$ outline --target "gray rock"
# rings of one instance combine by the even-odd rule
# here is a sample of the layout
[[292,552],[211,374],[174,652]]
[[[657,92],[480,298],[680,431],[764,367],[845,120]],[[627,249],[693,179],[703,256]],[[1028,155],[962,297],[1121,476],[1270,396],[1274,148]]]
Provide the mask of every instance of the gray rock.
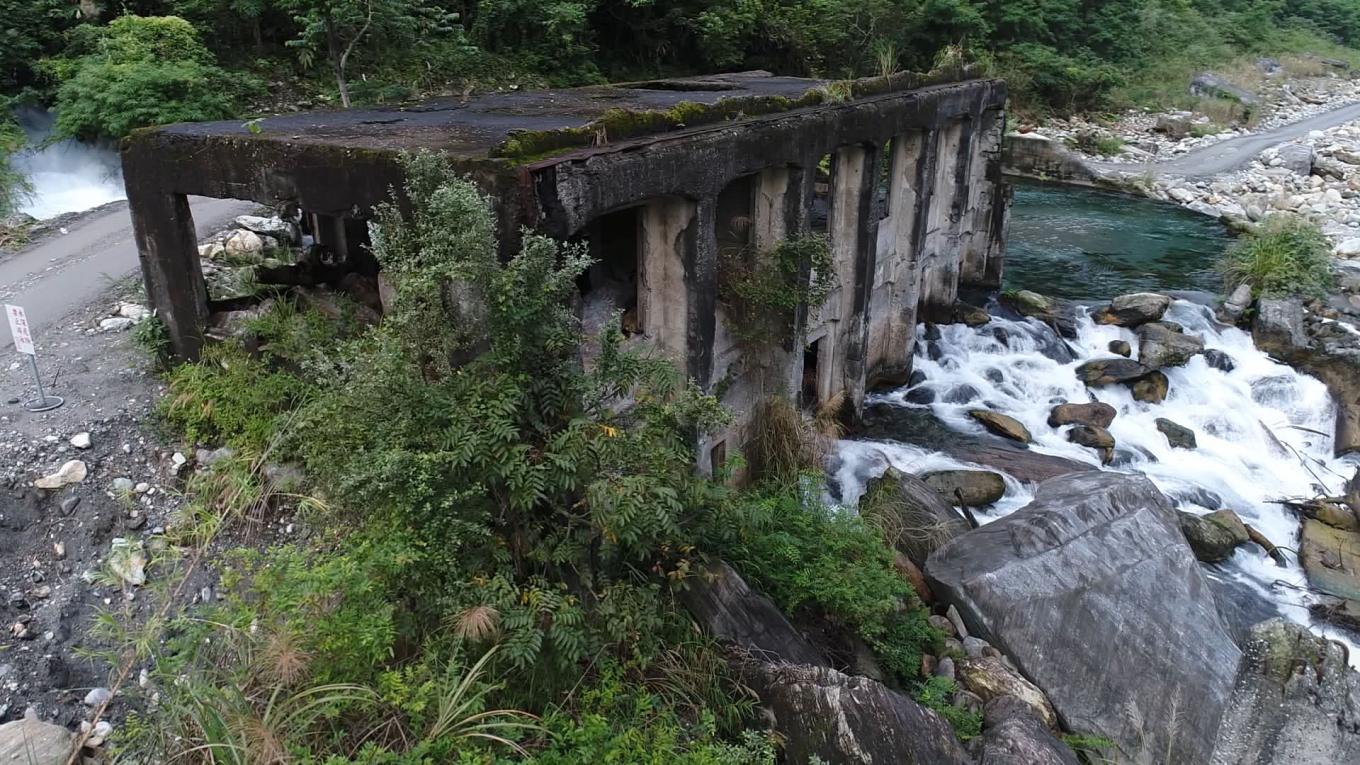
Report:
[[1178,140],[1188,136],[1191,129],[1191,122],[1190,115],[1183,113],[1165,114],[1158,115],[1153,130]]
[[705,566],[689,580],[689,587],[680,593],[680,600],[701,627],[711,635],[751,652],[755,657],[804,664],[824,665],[827,661],[786,618],[769,599],[751,589],[741,576],[725,562],[717,561]]
[[1298,298],[1261,298],[1257,304],[1257,312],[1252,327],[1252,334],[1257,346],[1266,352],[1286,360],[1308,346],[1308,339],[1304,329],[1304,316],[1302,300]]
[[1236,324],[1253,301],[1253,293],[1250,285],[1245,283],[1237,286],[1234,290],[1218,309],[1217,316],[1220,321],[1229,324]]
[[1209,761],[1213,765],[1325,765],[1360,762],[1360,675],[1348,667],[1346,647],[1314,635],[1299,625],[1276,617],[1253,628],[1243,656],[1234,693],[1219,730],[1217,744]]
[[879,515],[888,519],[885,525],[897,531],[897,538],[888,540],[913,563],[919,567],[933,551],[950,539],[969,530],[969,524],[938,492],[919,478],[889,468],[882,476],[870,481],[860,502],[860,512],[868,516]]
[[[1236,527],[1217,518],[1178,511],[1178,519],[1181,530],[1197,559],[1207,563],[1219,563],[1231,557],[1236,547],[1248,541],[1244,528],[1238,520]],[[1231,511],[1216,511],[1220,513],[1225,512],[1231,514]]]
[[1250,92],[1232,83],[1222,76],[1209,72],[1201,72],[1194,75],[1190,82],[1188,90],[1191,95],[1202,97],[1226,99],[1250,106],[1258,103],[1257,97]]
[[1312,174],[1315,161],[1315,154],[1312,147],[1293,143],[1277,147],[1277,156],[1281,162],[1280,166],[1306,178]]
[[1227,373],[1231,372],[1236,368],[1235,363],[1229,354],[1221,350],[1212,348],[1205,350],[1202,354],[1207,364],[1211,367]]
[[1109,464],[1113,457],[1115,445],[1115,439],[1106,428],[1088,425],[1078,425],[1067,431],[1067,441],[1098,451],[1101,457],[1102,464]]
[[1012,696],[1001,696],[987,703],[984,710],[984,731],[972,746],[980,765],[1079,765],[1079,761],[1070,748],[1051,733],[1029,706]]
[[1162,318],[1172,301],[1170,297],[1155,293],[1133,293],[1114,297],[1109,306],[1099,311],[1092,317],[1099,323],[1133,328]]
[[1154,371],[1133,381],[1129,386],[1135,400],[1146,403],[1159,404],[1164,401],[1169,391],[1169,380],[1162,371]]
[[89,691],[84,697],[83,702],[86,706],[93,708],[104,704],[111,700],[113,695],[111,690],[102,687],[98,687]]
[[1132,350],[1130,343],[1124,340],[1112,340],[1108,345],[1108,350],[1112,353],[1127,358],[1131,356]]
[[1157,430],[1164,434],[1172,447],[1187,449],[1197,449],[1197,441],[1194,431],[1165,418],[1157,418],[1155,422]]
[[937,491],[949,502],[968,507],[982,507],[999,501],[1005,494],[1005,485],[1003,477],[999,473],[977,470],[942,470],[921,474],[920,478],[924,483]]
[[807,763],[814,757],[839,765],[971,765],[972,761],[956,738],[948,723],[934,712],[868,678],[851,677],[826,667],[760,664],[748,670],[748,681],[772,716],[774,729],[784,741],[783,758],[790,763]]
[[65,765],[72,750],[74,735],[65,728],[39,720],[34,712],[21,719],[0,725],[0,762],[21,765]]
[[969,416],[980,423],[991,433],[1015,441],[1026,444],[1032,442],[1032,436],[1025,426],[1013,417],[994,411],[983,409],[973,409],[968,412]]
[[130,478],[124,477],[117,477],[111,483],[111,487],[114,492],[121,493],[130,493],[135,489],[135,484]]
[[1057,477],[1039,485],[1033,504],[954,539],[931,556],[925,569],[938,597],[959,607],[970,629],[1008,656],[1024,676],[1044,691],[1065,727],[1110,738],[1121,763],[1205,762],[1230,694],[1239,653],[1222,622],[1203,572],[1181,535],[1171,503],[1145,477],[1108,473],[1086,473]]
[[1108,359],[1098,359],[1086,362],[1076,368],[1075,373],[1080,380],[1089,386],[1098,387],[1121,383],[1129,383],[1145,376],[1151,371],[1140,362],[1124,358],[1112,358]]
[[1204,349],[1204,343],[1201,338],[1175,331],[1163,323],[1151,322],[1138,328],[1139,348],[1139,362],[1152,369],[1183,365]]
[[1117,413],[1113,406],[1100,402],[1077,404],[1061,404],[1054,407],[1051,411],[1047,422],[1049,426],[1055,428],[1073,424],[1088,425],[1106,428],[1110,426]]

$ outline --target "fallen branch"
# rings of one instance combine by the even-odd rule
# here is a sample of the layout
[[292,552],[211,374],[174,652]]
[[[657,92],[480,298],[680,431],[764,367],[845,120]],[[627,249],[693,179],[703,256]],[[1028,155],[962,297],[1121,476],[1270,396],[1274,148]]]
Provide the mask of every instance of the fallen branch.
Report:
[[1287,558],[1281,549],[1275,545],[1259,531],[1249,524],[1244,523],[1249,539],[1263,548],[1267,555],[1269,555],[1279,567],[1285,567],[1289,564]]

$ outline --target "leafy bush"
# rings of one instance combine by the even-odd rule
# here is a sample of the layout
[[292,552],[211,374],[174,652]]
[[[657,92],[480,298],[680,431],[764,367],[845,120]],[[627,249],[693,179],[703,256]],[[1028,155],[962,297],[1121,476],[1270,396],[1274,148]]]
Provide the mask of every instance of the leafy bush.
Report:
[[45,68],[58,82],[56,131],[62,135],[82,138],[123,137],[137,127],[178,122],[223,119],[236,115],[242,96],[259,88],[249,77],[230,74],[214,65],[211,54],[202,45],[194,28],[178,17],[121,16],[105,27],[81,26],[64,56],[45,62]]
[[933,676],[919,686],[915,694],[916,700],[923,705],[937,712],[948,721],[961,740],[967,740],[980,734],[982,727],[982,715],[954,704],[952,700],[958,689],[954,680],[941,676]]
[[903,683],[919,677],[922,653],[938,644],[941,635],[927,624],[927,613],[894,565],[894,553],[879,533],[854,514],[825,507],[795,486],[746,497],[729,516],[742,519],[742,526],[718,545],[724,555],[750,582],[771,597],[783,612],[825,621],[865,640],[884,664]]
[[226,443],[260,452],[282,428],[283,419],[300,405],[308,393],[308,385],[292,373],[270,370],[262,360],[251,357],[236,345],[225,344],[205,349],[201,363],[183,365],[173,370],[169,378],[170,392],[159,404],[161,415],[191,443]]
[[1246,234],[1229,248],[1218,264],[1228,292],[1243,284],[1250,285],[1255,296],[1273,297],[1295,295],[1314,297],[1325,295],[1335,281],[1330,265],[1331,245],[1316,225],[1296,216],[1277,215],[1269,217],[1257,231]]
[[23,133],[6,112],[8,105],[5,99],[0,98],[0,226],[4,225],[4,218],[16,212],[31,191],[31,186],[26,177],[11,164],[11,155],[19,150],[27,140]]
[[757,252],[749,248],[735,249],[723,252],[720,264],[719,297],[729,313],[729,330],[740,339],[754,346],[777,345],[792,334],[796,310],[800,308],[815,309],[825,302],[837,284],[829,240],[825,235],[803,234],[783,241],[769,251]]

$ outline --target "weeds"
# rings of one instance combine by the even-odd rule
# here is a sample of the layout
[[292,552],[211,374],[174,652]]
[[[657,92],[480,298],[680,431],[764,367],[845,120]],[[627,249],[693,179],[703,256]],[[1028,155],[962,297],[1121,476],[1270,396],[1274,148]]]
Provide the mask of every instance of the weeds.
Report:
[[1296,216],[1270,216],[1257,231],[1246,234],[1229,248],[1218,264],[1218,269],[1223,276],[1225,292],[1230,292],[1241,284],[1249,284],[1255,296],[1274,297],[1294,295],[1314,297],[1325,295],[1335,281],[1330,266],[1331,245],[1316,225]]

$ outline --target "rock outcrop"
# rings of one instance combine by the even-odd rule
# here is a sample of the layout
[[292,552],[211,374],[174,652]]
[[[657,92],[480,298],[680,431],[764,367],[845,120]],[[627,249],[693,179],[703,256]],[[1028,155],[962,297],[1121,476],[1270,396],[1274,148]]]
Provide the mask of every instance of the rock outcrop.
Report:
[[968,507],[980,507],[992,504],[1004,497],[1006,488],[1003,477],[999,473],[977,470],[942,470],[923,473],[919,477],[924,483],[937,491],[949,502]]
[[1215,749],[1207,761],[1213,765],[1331,765],[1360,762],[1360,675],[1347,666],[1347,651],[1342,645],[1311,634],[1306,628],[1277,617],[1254,627],[1246,646],[1231,702],[1224,714]]
[[779,660],[801,664],[824,665],[827,659],[798,631],[769,599],[752,589],[732,567],[720,560],[708,564],[688,580],[688,586],[680,595],[680,600],[702,628],[711,635],[749,651],[753,656],[767,660]]
[[773,717],[773,728],[784,739],[784,756],[789,763],[807,763],[815,756],[826,762],[841,765],[971,765],[973,761],[956,738],[948,722],[933,711],[869,678],[848,676],[828,667],[762,664],[747,670],[747,679]]
[[1034,713],[1031,707],[1013,696],[1002,696],[986,704],[984,712],[984,732],[973,742],[973,749],[980,765],[1078,765],[1079,761],[1071,749],[1057,739]]
[[1122,762],[1206,762],[1232,689],[1239,653],[1220,617],[1204,574],[1180,533],[1171,503],[1144,477],[1105,473],[1064,475],[1041,484],[1030,506],[952,540],[930,557],[925,571],[938,598],[957,606],[969,628],[1010,657],[1022,674],[1045,692],[1065,727],[1110,738]]
[[1288,360],[1309,344],[1304,328],[1303,302],[1297,298],[1257,300],[1257,312],[1252,327],[1253,338],[1259,349],[1283,359]]
[[919,566],[923,565],[931,553],[950,540],[970,529],[970,525],[939,492],[919,478],[888,468],[882,477],[870,481],[860,502],[861,513],[891,516],[890,526],[899,531],[898,538],[893,541],[899,551],[905,554],[911,562]]
[[[73,734],[64,727],[41,721],[35,714],[30,713],[22,719],[0,725],[0,763],[20,765],[65,765],[72,752],[75,739]],[[90,760],[80,757],[77,761],[83,763]]]
[[1219,510],[1204,516],[1181,511],[1177,512],[1180,529],[1195,555],[1201,562],[1216,563],[1229,559],[1236,547],[1249,541],[1249,535],[1244,525],[1236,515],[1228,510]]

